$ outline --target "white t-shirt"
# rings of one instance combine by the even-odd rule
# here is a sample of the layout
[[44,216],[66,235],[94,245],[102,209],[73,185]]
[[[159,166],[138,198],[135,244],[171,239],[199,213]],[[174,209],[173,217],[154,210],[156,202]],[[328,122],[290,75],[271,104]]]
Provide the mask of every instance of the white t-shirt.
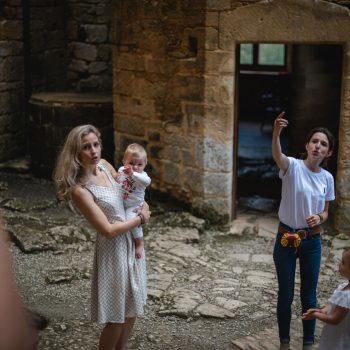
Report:
[[305,219],[310,216],[324,211],[326,201],[331,201],[335,199],[334,182],[333,176],[326,170],[322,168],[320,172],[316,173],[308,169],[303,160],[289,157],[289,166],[286,172],[280,171],[279,176],[282,180],[282,188],[281,201],[279,209],[279,220],[285,224],[295,229],[308,227]]

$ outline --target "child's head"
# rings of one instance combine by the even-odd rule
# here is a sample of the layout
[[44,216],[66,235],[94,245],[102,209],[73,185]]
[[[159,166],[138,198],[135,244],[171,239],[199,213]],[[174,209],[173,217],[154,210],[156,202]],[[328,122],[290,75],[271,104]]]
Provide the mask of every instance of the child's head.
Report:
[[343,251],[342,258],[339,265],[339,271],[341,275],[349,280],[350,280],[350,248],[348,248]]
[[335,142],[333,134],[325,127],[316,127],[310,131],[307,137],[307,141],[305,147],[307,152],[302,153],[302,158],[305,159],[310,155],[307,153],[311,153],[316,150],[311,146],[316,143],[320,143],[322,145],[318,151],[323,153],[323,158],[319,166],[327,167],[327,162],[329,158],[332,154],[334,150],[335,146]]
[[147,154],[143,146],[140,145],[136,143],[133,143],[128,146],[125,151],[123,161],[124,166],[131,166],[134,172],[142,172],[147,164]]

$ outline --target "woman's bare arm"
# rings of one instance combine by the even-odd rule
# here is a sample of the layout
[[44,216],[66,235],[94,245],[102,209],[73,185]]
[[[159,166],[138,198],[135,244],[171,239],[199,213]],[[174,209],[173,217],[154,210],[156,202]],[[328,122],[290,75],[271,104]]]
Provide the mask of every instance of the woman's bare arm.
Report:
[[284,154],[282,152],[280,141],[280,135],[283,129],[283,128],[287,127],[288,123],[288,120],[284,119],[285,112],[281,112],[278,116],[274,122],[274,125],[272,139],[272,155],[277,165],[282,171],[286,172],[288,168],[289,164],[289,162],[288,157]]
[[[72,197],[73,201],[76,206],[93,227],[101,234],[107,238],[112,238],[124,233],[140,225],[142,220],[139,216],[134,217],[122,222],[118,221],[118,222],[112,224],[108,222],[107,218],[103,212],[99,207],[94,201],[92,194],[87,190],[79,186],[78,186],[73,189],[72,193]],[[141,212],[146,223],[149,219],[150,215],[149,209],[147,204],[145,204]]]

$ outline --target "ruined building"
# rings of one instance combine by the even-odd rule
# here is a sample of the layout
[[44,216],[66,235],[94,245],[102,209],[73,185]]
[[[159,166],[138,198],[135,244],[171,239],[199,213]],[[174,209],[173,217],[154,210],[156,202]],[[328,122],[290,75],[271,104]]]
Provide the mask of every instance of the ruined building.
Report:
[[[30,154],[32,169],[36,174],[49,176],[57,149],[67,131],[74,125],[92,123],[100,127],[104,137],[106,157],[119,164],[125,145],[132,141],[144,144],[149,154],[149,168],[153,188],[189,204],[193,211],[221,223],[226,223],[235,217],[237,208],[237,178],[239,121],[251,118],[262,123],[262,130],[280,108],[286,109],[292,125],[288,134],[289,154],[298,154],[310,126],[325,125],[335,133],[338,141],[337,154],[331,168],[336,180],[336,202],[333,209],[334,224],[339,231],[350,234],[350,11],[350,1],[292,0],[159,0],[2,0],[0,6],[0,162]],[[256,61],[257,53],[267,48],[266,44],[275,44],[283,54],[283,63],[265,68],[263,62]]]

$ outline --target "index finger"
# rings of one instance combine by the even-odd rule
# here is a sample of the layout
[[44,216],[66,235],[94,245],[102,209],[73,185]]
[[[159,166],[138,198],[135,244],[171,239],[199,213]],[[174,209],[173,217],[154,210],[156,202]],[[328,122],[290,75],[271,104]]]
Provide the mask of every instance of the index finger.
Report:
[[285,111],[282,111],[277,117],[277,119],[285,119]]

